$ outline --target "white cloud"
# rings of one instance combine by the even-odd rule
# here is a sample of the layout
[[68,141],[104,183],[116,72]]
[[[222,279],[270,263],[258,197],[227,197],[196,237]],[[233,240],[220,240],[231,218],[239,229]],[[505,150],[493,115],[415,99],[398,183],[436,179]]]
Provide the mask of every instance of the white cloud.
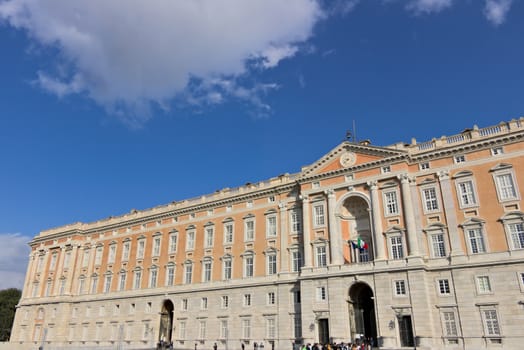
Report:
[[510,9],[513,0],[486,0],[484,10],[484,14],[487,19],[491,23],[496,26],[500,25],[505,22],[506,16]]
[[353,11],[356,6],[360,0],[326,0],[325,3],[326,10],[329,15],[334,15],[345,16],[352,11]]
[[5,233],[0,235],[0,241],[9,249],[0,249],[0,289],[15,288],[22,289],[25,277],[29,257],[30,249],[28,245],[30,238],[27,237],[20,234],[13,234]]
[[440,12],[452,5],[452,0],[412,0],[406,5],[406,9],[416,15],[423,15]]
[[[57,50],[56,69],[37,72],[36,84],[59,97],[77,93],[82,93],[132,124],[139,123],[148,118],[148,111],[151,106],[167,108],[174,99],[185,95],[193,79],[203,82],[226,78],[232,80],[248,75],[253,59],[261,63],[262,70],[274,67],[283,59],[293,57],[299,51],[299,44],[304,43],[311,37],[314,24],[325,16],[318,0],[205,0],[183,1],[159,0],[142,1],[138,0],[70,0],[66,1],[44,0],[7,0],[0,3],[0,19],[14,27],[25,31],[37,44]],[[229,97],[209,91],[209,101],[217,103]],[[258,88],[254,86],[248,89],[254,92]]]

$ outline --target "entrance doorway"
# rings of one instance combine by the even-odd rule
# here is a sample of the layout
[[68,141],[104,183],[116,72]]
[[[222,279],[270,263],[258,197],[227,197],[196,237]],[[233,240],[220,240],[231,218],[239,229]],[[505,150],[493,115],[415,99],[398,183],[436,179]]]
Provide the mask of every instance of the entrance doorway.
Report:
[[324,344],[330,343],[329,342],[329,322],[327,318],[322,318],[324,319],[318,319],[319,339],[319,343]]
[[398,319],[399,327],[399,331],[401,346],[404,347],[413,347],[414,345],[414,340],[412,324],[411,316],[409,315],[403,315],[405,316],[400,316]]
[[377,337],[375,313],[374,296],[372,290],[366,283],[356,283],[350,288],[349,295],[350,297],[349,306],[350,326],[352,339],[360,338],[362,337],[366,339],[372,338],[376,341]]
[[172,338],[173,318],[173,313],[174,307],[173,303],[169,300],[165,300],[163,303],[161,313],[159,332],[159,342],[163,342],[167,344],[171,342]]

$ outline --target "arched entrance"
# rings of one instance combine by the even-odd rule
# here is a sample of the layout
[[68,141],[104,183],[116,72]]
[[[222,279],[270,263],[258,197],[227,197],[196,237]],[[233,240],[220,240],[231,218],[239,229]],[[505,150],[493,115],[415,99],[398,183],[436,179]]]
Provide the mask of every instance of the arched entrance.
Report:
[[358,282],[351,287],[349,293],[349,304],[350,324],[351,334],[353,339],[363,337],[367,339],[372,338],[376,340],[377,336],[374,299],[373,291],[371,289],[366,283]]
[[[346,261],[353,263],[367,263],[373,260],[373,241],[371,235],[371,229],[370,210],[369,203],[362,196],[353,194],[343,200],[340,207],[341,226],[342,236],[344,240],[348,242],[349,256],[346,256]],[[366,243],[365,248],[358,246],[358,241]]]
[[173,313],[174,307],[173,303],[169,300],[165,300],[163,303],[161,313],[159,332],[159,342],[162,341],[165,343],[170,343],[172,339],[173,317]]

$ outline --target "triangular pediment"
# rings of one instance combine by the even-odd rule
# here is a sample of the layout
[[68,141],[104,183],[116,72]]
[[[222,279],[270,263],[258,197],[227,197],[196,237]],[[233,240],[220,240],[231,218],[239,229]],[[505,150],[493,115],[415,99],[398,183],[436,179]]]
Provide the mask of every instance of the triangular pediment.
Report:
[[301,177],[305,177],[317,174],[328,173],[334,171],[350,168],[357,169],[364,166],[368,166],[377,165],[386,161],[405,156],[407,152],[384,147],[372,146],[365,144],[359,144],[345,141],[340,144],[314,163],[308,166],[302,168]]

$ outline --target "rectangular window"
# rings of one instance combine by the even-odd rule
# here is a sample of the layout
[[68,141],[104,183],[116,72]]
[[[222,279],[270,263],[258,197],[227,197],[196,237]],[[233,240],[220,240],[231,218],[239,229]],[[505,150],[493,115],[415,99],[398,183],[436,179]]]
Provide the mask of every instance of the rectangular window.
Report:
[[46,290],[45,288],[44,296],[46,296],[46,297],[51,295],[52,285],[52,281],[50,280],[48,280],[46,284]]
[[130,248],[130,242],[124,242],[123,247],[122,257],[122,261],[127,261],[129,260]]
[[59,295],[63,295],[65,294],[66,280],[65,278],[64,278],[60,280],[59,289]]
[[213,247],[214,241],[214,228],[212,227],[206,227],[205,230],[205,246],[206,248],[210,248]]
[[267,267],[267,271],[268,275],[273,275],[277,273],[277,256],[274,254],[269,254],[267,257],[267,262],[268,266]]
[[221,320],[220,323],[220,339],[227,339],[228,337],[228,321],[226,320]]
[[437,234],[432,234],[431,237],[431,241],[433,253],[434,257],[445,257],[446,255],[444,236],[441,232]]
[[67,251],[65,255],[64,261],[63,264],[63,269],[68,269],[70,264],[72,253],[71,251]]
[[109,293],[111,288],[112,276],[110,275],[106,275],[105,278],[104,289],[104,293]]
[[512,223],[514,224],[509,224],[508,226],[510,233],[513,246],[514,249],[524,249],[524,223]]
[[255,236],[255,224],[254,220],[246,220],[245,223],[245,241],[253,241]]
[[484,324],[486,335],[493,336],[500,336],[500,330],[498,318],[497,313],[495,309],[488,309],[486,310],[482,310],[483,316]]
[[160,255],[161,239],[161,237],[155,237],[153,243],[153,248],[152,255],[155,256],[155,257]]
[[224,241],[226,244],[230,244],[233,243],[233,223],[226,223],[224,226]]
[[324,205],[322,204],[318,204],[313,206],[313,219],[314,227],[320,227],[325,226],[325,216]]
[[135,270],[134,277],[134,286],[133,284],[134,289],[140,289],[141,285],[141,278],[142,274],[140,270],[136,271]]
[[391,167],[389,165],[387,166],[383,166],[381,169],[381,170],[383,174],[388,173],[392,172],[391,171]]
[[462,207],[466,207],[473,206],[477,204],[474,189],[473,182],[470,180],[466,181],[460,182],[457,184],[458,188],[460,201]]
[[52,271],[56,268],[57,257],[58,255],[57,253],[53,253],[51,257],[51,260],[49,270]]
[[91,294],[95,294],[97,293],[98,277],[94,276],[91,281]]
[[470,245],[472,255],[473,254],[477,254],[486,252],[486,250],[482,233],[482,229],[480,228],[475,228],[471,229],[467,229],[468,238]]
[[273,318],[269,318],[267,319],[266,320],[266,334],[267,338],[272,339],[274,339],[276,334],[276,320]]
[[229,308],[229,296],[225,295],[221,297],[221,306],[224,310],[225,309]]
[[327,296],[326,287],[324,286],[320,286],[322,287],[317,287],[317,301],[325,301],[327,300]]
[[210,261],[204,261],[203,268],[203,282],[207,282],[211,281],[212,271],[212,262]]
[[398,280],[394,282],[395,286],[395,295],[398,296],[405,296],[406,294],[406,288],[405,281],[403,280]]
[[243,339],[250,339],[251,335],[251,320],[249,319],[243,319],[242,322],[242,335]]
[[195,231],[188,231],[186,237],[187,237],[186,246],[186,251],[189,251],[194,249],[195,245]]
[[175,267],[171,265],[167,267],[167,278],[166,285],[169,286],[173,286],[174,284],[175,271]]
[[150,275],[149,286],[151,288],[155,288],[157,284],[157,279],[158,271],[156,268],[152,268],[150,271]]
[[244,277],[253,277],[254,271],[254,258],[251,256],[246,256],[244,259]]
[[457,163],[462,163],[466,161],[464,155],[458,155],[454,157],[454,162]]
[[139,259],[143,259],[144,257],[145,245],[145,241],[146,240],[142,239],[138,241],[137,253],[136,258]]
[[391,258],[396,260],[401,259],[404,257],[403,248],[402,237],[400,236],[392,236],[394,237],[390,237],[391,253]]
[[113,264],[115,262],[116,252],[116,246],[117,245],[113,244],[109,246],[108,263],[109,264]]
[[452,311],[443,311],[442,314],[442,319],[443,325],[444,335],[450,337],[454,336],[458,336],[458,331],[455,317],[455,313]]
[[301,229],[302,223],[301,211],[298,209],[292,209],[290,213],[291,229],[291,233],[296,234],[297,234],[301,233],[302,227]]
[[243,301],[243,305],[246,307],[251,306],[251,294],[244,294]]
[[223,274],[224,280],[230,280],[232,277],[232,260],[230,259],[224,259],[223,262]]
[[489,276],[478,276],[477,278],[477,282],[478,292],[481,293],[491,293],[492,290],[491,287]]
[[78,292],[79,296],[80,294],[84,294],[85,290],[85,278],[83,277],[82,276],[79,280]]
[[277,220],[276,216],[268,216],[266,219],[266,236],[269,237],[275,237],[277,234],[277,223],[276,225]]
[[201,300],[201,310],[207,310],[208,306],[208,298],[206,297],[202,297]]
[[188,299],[185,299],[185,298],[181,300],[181,307],[182,311],[187,311],[188,309]]
[[273,292],[269,292],[267,295],[267,301],[268,305],[275,305],[276,300],[275,295],[275,293]]
[[83,268],[87,268],[89,264],[90,253],[90,249],[85,249],[83,253],[82,262],[82,266]]
[[430,188],[426,188],[422,190],[422,192],[424,200],[424,207],[426,212],[431,212],[436,211],[439,209],[437,196],[436,188],[432,187]]
[[96,248],[95,255],[95,265],[100,265],[102,261],[103,248],[104,247],[100,246]]
[[326,246],[318,246],[316,249],[316,255],[317,267],[323,267],[327,266]]
[[426,170],[430,168],[430,163],[428,162],[424,162],[419,164],[419,169],[422,170]]
[[399,210],[396,191],[391,191],[393,192],[385,192],[384,195],[385,216],[397,215],[399,214]]
[[439,279],[438,282],[438,290],[440,295],[449,295],[450,293],[450,289],[449,280],[447,279]]
[[119,291],[121,291],[125,290],[126,280],[126,273],[121,273],[119,277]]
[[503,201],[510,200],[514,200],[518,199],[516,188],[514,183],[512,173],[506,173],[502,174],[496,176],[496,183],[500,200]]
[[177,234],[175,233],[171,233],[169,237],[169,252],[171,253],[175,253],[177,249]]
[[179,324],[179,339],[181,340],[185,340],[186,336],[186,323],[185,321],[181,321]]
[[293,253],[291,254],[292,258],[292,272],[299,272],[302,265],[302,259],[300,251],[296,250],[291,252]]
[[193,268],[192,264],[189,264],[185,265],[185,278],[184,282],[185,284],[189,284],[192,283],[192,276]]
[[491,149],[491,154],[494,156],[499,155],[504,153],[503,148],[504,147],[495,147]]

